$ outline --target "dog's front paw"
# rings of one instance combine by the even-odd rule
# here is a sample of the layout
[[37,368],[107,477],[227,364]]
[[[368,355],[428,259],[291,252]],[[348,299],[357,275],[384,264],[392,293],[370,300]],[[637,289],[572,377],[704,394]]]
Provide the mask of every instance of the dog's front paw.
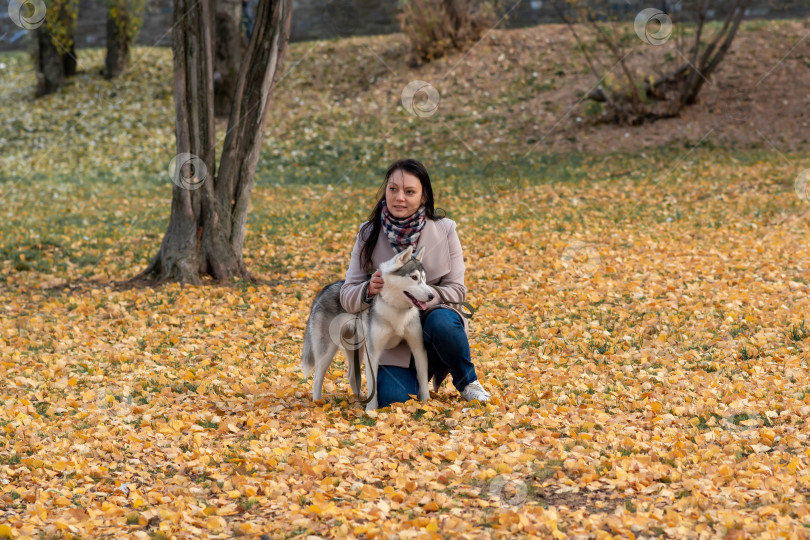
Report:
[[422,391],[421,389],[419,392],[419,400],[422,402],[426,402],[429,400],[430,396],[429,390],[425,389],[427,390]]
[[378,403],[376,398],[374,398],[367,404],[366,405],[365,411],[368,412],[376,410],[378,407]]

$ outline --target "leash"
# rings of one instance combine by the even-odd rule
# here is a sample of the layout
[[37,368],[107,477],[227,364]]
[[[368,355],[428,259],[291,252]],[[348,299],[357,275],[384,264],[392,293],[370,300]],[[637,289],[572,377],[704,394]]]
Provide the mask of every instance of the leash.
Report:
[[436,291],[444,304],[460,305],[468,311],[459,308],[459,312],[465,319],[471,319],[477,310],[477,308],[475,308],[468,302],[452,302],[446,299],[446,298],[439,288],[435,286],[429,286]]
[[[358,392],[358,401],[363,405],[367,404],[373,399],[376,394],[376,374],[372,372],[372,379],[369,384],[371,391],[368,397],[364,400],[359,397],[359,393],[361,386],[360,347],[355,347],[353,354],[353,371],[355,386]],[[367,361],[368,361],[369,355],[366,338],[363,341],[363,347],[365,351]],[[358,314],[355,319],[357,322],[361,322]],[[358,327],[355,324],[355,329]]]

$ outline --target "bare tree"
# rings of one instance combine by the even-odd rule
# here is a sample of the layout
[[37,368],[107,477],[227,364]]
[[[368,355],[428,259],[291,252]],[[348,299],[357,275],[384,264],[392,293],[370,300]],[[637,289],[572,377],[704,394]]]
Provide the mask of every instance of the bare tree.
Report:
[[[734,0],[721,28],[706,44],[703,40],[710,0],[697,0],[695,11],[697,17],[694,40],[683,63],[671,70],[656,77],[650,73],[640,75],[628,66],[628,55],[623,48],[621,39],[613,34],[586,9],[579,7],[579,13],[593,31],[597,40],[608,52],[613,64],[620,66],[624,84],[609,85],[601,83],[586,95],[587,99],[604,103],[607,120],[622,124],[635,125],[658,119],[677,116],[684,107],[694,104],[705,82],[711,77],[723,60],[735,37],[750,0]],[[555,8],[574,36],[594,76],[600,81],[605,78],[599,71],[600,64],[588,51],[574,25],[559,4],[555,3]],[[664,16],[657,22],[661,25],[671,24],[671,18],[660,12]],[[656,44],[654,35],[650,38],[640,37],[649,43]]]
[[270,103],[270,96],[278,78],[289,36],[292,0],[260,0],[256,15],[256,23],[240,66],[219,168],[215,168],[213,35],[215,15],[213,0],[174,0],[173,44],[177,156],[175,161],[173,194],[168,228],[158,252],[148,267],[134,279],[199,283],[201,276],[210,276],[219,281],[233,277],[250,278],[242,256],[250,197]]

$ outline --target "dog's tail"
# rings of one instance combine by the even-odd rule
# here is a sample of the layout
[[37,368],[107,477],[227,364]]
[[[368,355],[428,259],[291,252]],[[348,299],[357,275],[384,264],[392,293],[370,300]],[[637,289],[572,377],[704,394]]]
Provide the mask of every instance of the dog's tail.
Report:
[[310,330],[309,320],[306,328],[304,341],[301,360],[301,369],[305,377],[309,377],[313,372],[315,368],[315,358],[312,341],[311,329]]

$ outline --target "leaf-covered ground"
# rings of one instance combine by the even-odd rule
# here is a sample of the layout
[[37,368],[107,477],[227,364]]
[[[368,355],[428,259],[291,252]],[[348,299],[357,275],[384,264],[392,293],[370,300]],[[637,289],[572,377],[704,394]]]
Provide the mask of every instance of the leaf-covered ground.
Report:
[[[803,537],[810,526],[810,430],[809,205],[795,189],[799,172],[810,168],[807,150],[743,150],[675,145],[626,154],[533,154],[528,160],[500,156],[472,159],[438,121],[402,118],[412,131],[392,130],[380,151],[332,109],[324,127],[288,124],[277,156],[269,145],[252,199],[245,259],[261,282],[193,287],[127,288],[120,283],[142,269],[157,248],[168,219],[171,184],[159,176],[163,151],[171,158],[171,96],[144,92],[116,109],[104,94],[92,108],[93,92],[135,93],[138,74],[166,79],[168,64],[142,63],[128,81],[107,84],[96,76],[100,55],[81,81],[48,102],[28,102],[20,92],[3,100],[6,130],[31,128],[26,148],[7,138],[4,163],[0,233],[0,374],[0,537],[83,537],[305,536],[486,538],[541,537]],[[465,254],[469,300],[480,308],[472,325],[471,344],[479,376],[495,398],[483,408],[463,403],[449,382],[426,404],[411,402],[366,415],[351,397],[341,358],[330,370],[323,403],[313,403],[298,367],[307,311],[320,285],[342,277],[357,227],[372,204],[378,178],[396,148],[419,152],[413,138],[420,132],[437,143],[424,149],[439,204],[457,222]],[[353,183],[339,181],[365,147],[371,156]],[[308,139],[341,149],[319,161]],[[138,125],[162,117],[165,133]],[[296,118],[319,117],[309,102]],[[5,66],[24,66],[24,58],[4,57]],[[70,122],[73,107],[89,115]],[[166,51],[142,51],[165,60]],[[291,154],[299,143],[307,155]]]

